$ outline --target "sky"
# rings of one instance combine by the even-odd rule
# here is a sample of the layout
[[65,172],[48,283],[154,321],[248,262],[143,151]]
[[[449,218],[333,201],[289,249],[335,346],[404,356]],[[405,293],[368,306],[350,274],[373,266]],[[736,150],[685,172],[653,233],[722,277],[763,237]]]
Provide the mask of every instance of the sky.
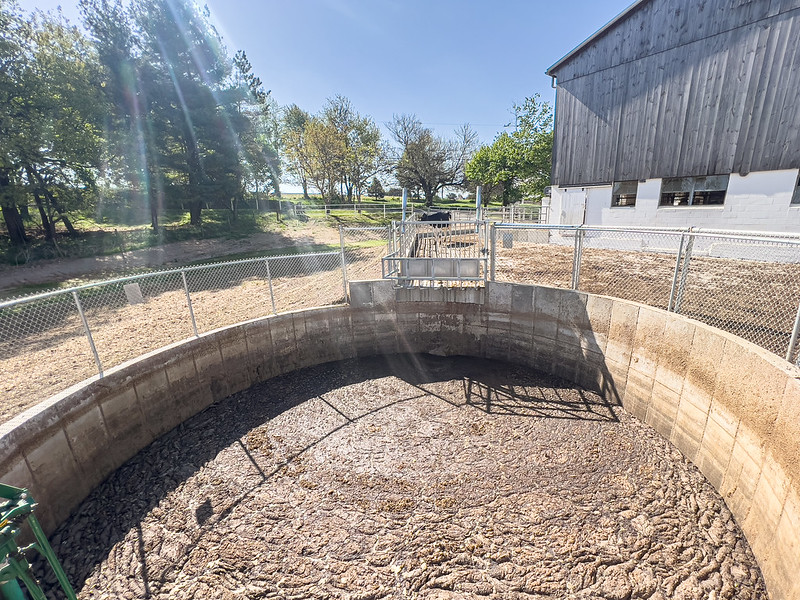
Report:
[[[458,126],[468,122],[486,144],[513,122],[512,105],[536,93],[552,104],[555,94],[545,70],[631,4],[627,0],[205,0],[230,54],[244,49],[254,69],[279,105],[296,104],[312,114],[320,111],[328,97],[338,94],[349,98],[358,112],[371,117],[389,138],[384,125],[396,114],[413,114],[439,134],[449,137]],[[80,23],[76,0],[17,0],[22,10],[54,10],[60,5],[65,16],[75,23]]]

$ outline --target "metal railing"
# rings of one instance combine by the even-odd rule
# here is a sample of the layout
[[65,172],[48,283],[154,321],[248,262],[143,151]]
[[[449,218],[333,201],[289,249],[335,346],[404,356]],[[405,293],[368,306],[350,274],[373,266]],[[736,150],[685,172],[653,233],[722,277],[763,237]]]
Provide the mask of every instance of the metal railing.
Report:
[[488,221],[446,221],[440,222],[416,221],[394,222],[391,226],[390,251],[382,260],[382,277],[399,281],[408,286],[424,282],[431,284],[435,282],[485,282],[488,278]]
[[453,208],[445,206],[417,207],[417,211],[449,212],[453,221],[471,221],[482,220],[507,223],[530,223],[535,224],[546,223],[549,207],[545,205],[531,204],[513,204],[515,205],[482,207],[480,211],[474,208]]
[[[499,206],[483,207],[478,216],[476,208],[455,208],[447,206],[432,206],[428,207],[420,203],[409,203],[407,207],[408,220],[416,220],[415,216],[424,212],[450,212],[452,221],[466,221],[485,220],[512,223],[546,223],[549,207],[545,205],[531,204],[518,204],[506,206]],[[402,213],[402,206],[396,203],[386,203],[318,204],[303,204],[297,203],[297,211],[306,214],[314,212],[350,212],[354,214],[376,214],[388,218],[396,217]]]
[[[333,212],[338,213],[346,212],[344,213],[381,215],[385,218],[390,218],[401,214],[403,208],[398,204],[394,203],[361,203],[339,204],[316,204],[306,203],[299,205],[298,209],[302,214],[320,213],[329,214]],[[409,211],[413,205],[409,203]]]
[[800,235],[718,230],[527,225],[496,223],[491,230],[491,276],[493,280],[547,285],[630,299],[694,318],[744,338],[793,362],[798,360],[797,342],[800,331]]

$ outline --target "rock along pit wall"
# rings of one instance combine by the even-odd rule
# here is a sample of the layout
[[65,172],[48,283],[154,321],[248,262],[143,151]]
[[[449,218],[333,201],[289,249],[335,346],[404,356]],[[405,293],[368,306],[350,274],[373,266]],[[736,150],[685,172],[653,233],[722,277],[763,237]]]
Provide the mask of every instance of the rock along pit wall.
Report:
[[161,349],[61,393],[0,427],[0,481],[29,488],[41,505],[37,512],[46,530],[52,531],[101,481],[150,442],[214,402],[277,375],[324,362],[383,353],[410,352],[487,357],[521,364],[563,377],[623,405],[632,414],[651,425],[697,465],[724,498],[751,543],[773,599],[800,599],[800,386],[800,369],[744,340],[679,315],[622,300],[545,287],[491,283],[484,289],[463,288],[394,289],[391,281],[351,282],[351,305],[318,308],[263,318],[223,329]]

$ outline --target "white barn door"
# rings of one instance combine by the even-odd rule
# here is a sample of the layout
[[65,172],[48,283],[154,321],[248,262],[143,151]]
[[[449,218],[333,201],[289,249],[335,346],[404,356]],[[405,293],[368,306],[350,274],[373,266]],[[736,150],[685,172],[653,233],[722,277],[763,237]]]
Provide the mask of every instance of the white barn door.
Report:
[[567,188],[565,192],[562,192],[561,219],[561,224],[568,225],[580,225],[584,224],[586,207],[586,192],[584,188]]

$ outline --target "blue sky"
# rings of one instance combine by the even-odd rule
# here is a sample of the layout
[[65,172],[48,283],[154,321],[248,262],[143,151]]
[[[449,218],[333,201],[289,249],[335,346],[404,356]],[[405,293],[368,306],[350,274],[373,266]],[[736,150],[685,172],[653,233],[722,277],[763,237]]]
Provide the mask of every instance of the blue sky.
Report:
[[[380,126],[392,119],[393,114],[412,113],[442,136],[449,137],[457,126],[468,122],[487,144],[513,120],[512,105],[537,92],[552,105],[555,93],[544,70],[630,5],[630,0],[565,0],[561,1],[515,0],[205,0],[231,54],[244,49],[257,74],[280,106],[295,103],[310,113],[319,112],[327,99],[337,93],[350,99],[358,112],[372,117]],[[22,10],[53,10],[60,6],[67,19],[80,23],[76,0],[17,0]],[[298,191],[284,182],[283,191]]]
[[[264,0],[206,0],[231,53],[244,49],[256,71],[279,104],[295,103],[309,112],[318,112],[328,97],[338,93],[349,98],[360,113],[371,116],[379,125],[390,120],[393,114],[412,113],[442,134],[449,135],[459,124],[470,123],[484,142],[489,142],[512,120],[511,105],[536,92],[551,103],[555,96],[544,70],[628,6],[631,0],[566,0],[559,2],[530,0]],[[19,0],[22,10],[51,10],[60,5],[67,18],[79,23],[77,0]]]

